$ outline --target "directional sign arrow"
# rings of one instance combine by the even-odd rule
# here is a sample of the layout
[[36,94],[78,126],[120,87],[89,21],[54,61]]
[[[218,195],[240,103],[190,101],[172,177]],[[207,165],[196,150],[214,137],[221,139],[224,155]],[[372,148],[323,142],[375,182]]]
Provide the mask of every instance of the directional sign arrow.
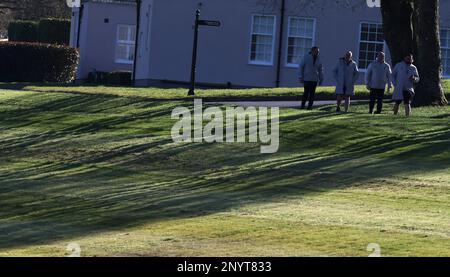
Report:
[[221,26],[221,22],[219,21],[203,20],[199,20],[198,23],[199,25],[206,26],[219,27]]

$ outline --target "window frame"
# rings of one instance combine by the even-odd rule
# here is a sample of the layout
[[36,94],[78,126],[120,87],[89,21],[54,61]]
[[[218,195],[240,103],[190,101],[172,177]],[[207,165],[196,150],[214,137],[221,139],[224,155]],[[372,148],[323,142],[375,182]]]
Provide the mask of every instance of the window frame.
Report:
[[[135,37],[136,35],[136,27],[135,25],[125,24],[117,24],[116,31],[115,49],[114,54],[115,55],[114,59],[115,63],[122,64],[134,64],[134,60],[132,60],[117,58],[117,53],[119,45],[120,46],[127,46],[127,49],[130,48],[134,51],[135,51],[136,44],[135,40],[120,40],[119,38],[120,30],[123,26],[124,27],[128,28],[127,33],[127,39],[130,35],[130,30],[134,29]],[[135,53],[133,51],[133,57]]]
[[[288,62],[289,54],[289,43],[291,24],[291,19],[294,18],[302,19],[311,20],[313,21],[313,25],[312,42],[312,46],[315,46],[316,40],[316,26],[317,20],[316,18],[299,16],[289,16],[288,19],[287,29],[286,36],[286,46],[285,51],[286,49],[285,62],[285,67],[294,68],[299,68],[299,63],[290,63]],[[298,38],[305,38],[303,37],[295,37]],[[296,36],[291,36],[294,37]]]
[[[367,72],[368,67],[366,68],[364,68],[360,67],[360,60],[361,44],[362,42],[369,43],[379,44],[383,44],[383,52],[386,52],[387,46],[386,41],[384,40],[381,42],[371,41],[361,40],[362,28],[363,24],[372,24],[381,25],[382,27],[382,23],[377,22],[363,21],[361,23],[360,21],[358,32],[358,45],[357,60],[357,64],[360,72]],[[383,35],[384,37],[384,32]]]
[[[251,15],[250,30],[250,39],[249,46],[248,59],[248,63],[249,65],[270,66],[274,66],[275,47],[276,38],[277,32],[276,33],[277,25],[277,16],[273,14],[256,14],[256,13]],[[255,19],[256,16],[267,17],[271,17],[274,19],[274,23],[272,35],[272,42],[271,57],[271,61],[269,62],[258,61],[254,61],[251,59],[252,51],[253,35],[268,35],[266,34],[258,34],[253,32]]]
[[[450,72],[447,72],[446,74],[444,64],[443,62],[442,67],[442,77],[445,79],[450,79]],[[440,32],[444,31],[447,32],[448,39],[450,39],[450,27],[441,27],[440,30]],[[448,51],[450,56],[450,43],[449,45],[445,47],[441,44],[441,54],[442,54],[444,49]],[[444,59],[443,55],[441,59],[444,60]],[[447,57],[448,60],[450,57]]]

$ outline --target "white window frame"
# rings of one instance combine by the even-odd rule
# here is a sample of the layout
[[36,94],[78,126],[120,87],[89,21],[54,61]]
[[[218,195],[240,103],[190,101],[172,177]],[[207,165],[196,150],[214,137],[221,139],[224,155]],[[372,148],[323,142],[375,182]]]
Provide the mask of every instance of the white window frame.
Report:
[[[299,64],[293,63],[289,63],[288,60],[289,42],[289,38],[295,36],[290,36],[291,19],[294,18],[310,20],[313,20],[313,27],[312,42],[312,46],[316,46],[316,24],[317,20],[318,19],[309,17],[293,16],[289,16],[288,18],[286,42],[286,46],[285,65],[286,67],[295,68],[299,68]],[[308,39],[310,38],[303,37],[299,37],[302,38]]]
[[[249,47],[248,60],[248,64],[253,65],[269,66],[273,66],[274,64],[275,48],[276,36],[277,20],[277,16],[272,14],[252,14],[251,18],[250,29],[250,38]],[[259,35],[254,33],[253,33],[255,18],[256,16],[271,17],[274,19],[274,23],[272,35],[272,42],[271,61],[269,62],[258,61],[254,61],[251,59],[252,49],[253,35]],[[260,35],[268,35],[266,34],[258,34]]]
[[[133,64],[134,60],[121,59],[117,58],[117,49],[119,45],[123,45],[132,46],[132,51],[135,51],[135,40],[119,40],[119,36],[120,28],[123,27],[134,29],[135,35],[136,37],[136,27],[135,25],[123,24],[118,24],[116,28],[117,28],[116,32],[116,36],[115,49],[114,53],[115,57],[114,56],[115,63],[122,64]],[[130,33],[128,33],[128,36],[130,36]]]
[[[361,44],[362,42],[373,43],[381,44],[381,42],[367,41],[361,40],[361,38],[362,28],[363,24],[374,24],[381,25],[383,24],[379,22],[375,22],[363,21],[365,22],[360,22],[358,32],[358,42],[357,63],[360,72],[367,72],[367,68],[360,68],[359,65],[360,60]],[[387,46],[385,39],[383,42],[383,51],[386,52]]]
[[[448,79],[450,79],[450,73],[449,71],[446,75],[445,71],[444,64],[442,64],[442,68],[443,72],[442,71],[443,77],[443,78]],[[450,36],[450,28],[446,27],[442,27],[444,28],[440,28],[440,31],[444,31],[448,32],[449,38]],[[449,45],[446,47],[445,47],[441,45],[441,53],[442,53],[444,49],[450,51],[450,45]]]

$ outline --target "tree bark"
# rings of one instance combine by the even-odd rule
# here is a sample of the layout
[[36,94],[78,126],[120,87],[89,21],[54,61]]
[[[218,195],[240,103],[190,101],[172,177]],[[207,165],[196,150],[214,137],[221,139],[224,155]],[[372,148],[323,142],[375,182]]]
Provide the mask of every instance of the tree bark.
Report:
[[439,0],[415,0],[416,6],[414,19],[415,33],[415,44],[417,48],[416,55],[417,66],[422,79],[417,86],[417,91],[413,104],[417,106],[434,105],[444,105],[448,103],[441,84],[442,72],[442,67],[439,22]]
[[385,35],[385,39],[389,47],[393,64],[400,62],[406,54],[411,53],[416,57],[416,64],[422,79],[417,86],[413,105],[417,106],[438,105],[447,105],[447,101],[441,83],[442,70],[439,25],[439,0],[381,0],[381,9],[383,20],[383,27]]
[[414,28],[413,24],[414,4],[412,0],[382,0],[381,10],[383,22],[383,29],[386,42],[389,48],[393,64],[400,62],[407,53],[414,53]]

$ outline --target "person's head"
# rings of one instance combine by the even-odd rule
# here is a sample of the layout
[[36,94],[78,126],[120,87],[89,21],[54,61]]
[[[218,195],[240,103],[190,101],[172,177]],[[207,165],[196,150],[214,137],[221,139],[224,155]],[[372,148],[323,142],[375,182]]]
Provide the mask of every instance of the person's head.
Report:
[[408,64],[410,64],[414,63],[414,59],[413,54],[407,54],[404,58],[404,62]]
[[311,53],[314,57],[318,57],[320,53],[320,51],[319,47],[316,46],[311,48]]
[[385,61],[385,53],[383,52],[379,52],[377,55],[377,61],[381,63],[384,63]]
[[353,54],[351,51],[349,51],[345,54],[344,58],[346,62],[350,62],[352,60]]

